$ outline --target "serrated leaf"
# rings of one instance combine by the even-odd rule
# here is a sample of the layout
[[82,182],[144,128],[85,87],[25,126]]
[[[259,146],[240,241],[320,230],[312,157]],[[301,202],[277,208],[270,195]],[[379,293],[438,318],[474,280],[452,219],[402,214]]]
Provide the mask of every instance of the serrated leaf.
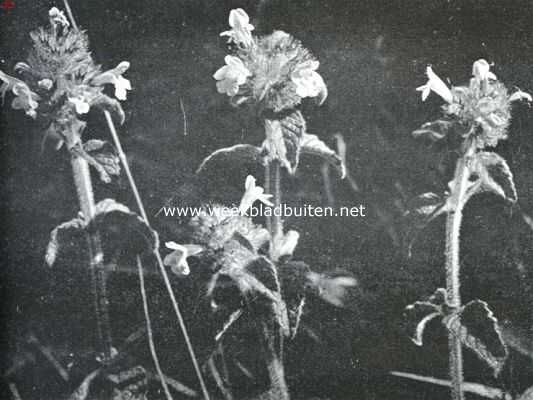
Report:
[[61,224],[55,228],[51,233],[45,256],[45,260],[48,266],[53,266],[59,254],[63,249],[63,247],[69,245],[71,246],[73,242],[77,243],[76,236],[80,234],[85,227],[85,222],[79,218],[75,218],[67,222]]
[[309,154],[318,156],[322,158],[331,165],[336,168],[342,178],[346,177],[346,167],[341,158],[335,151],[330,148],[321,140],[315,135],[304,133],[302,137],[301,144],[301,154]]
[[116,176],[120,175],[121,166],[120,165],[120,160],[116,153],[115,149],[109,142],[100,140],[93,139],[84,143],[83,146],[84,150],[97,162],[103,167],[107,174]]
[[437,141],[443,139],[448,134],[449,130],[452,125],[452,121],[440,120],[436,120],[436,121],[425,123],[418,129],[412,132],[412,133],[415,138],[421,137],[429,139],[433,141]]
[[462,343],[472,351],[493,370],[495,376],[499,375],[504,365],[507,355],[507,349],[502,339],[497,320],[488,306],[486,302],[479,300],[473,300],[464,306],[459,313],[452,314],[445,319],[444,323],[449,330],[459,337]]
[[263,165],[263,159],[261,156],[261,148],[247,144],[238,144],[233,146],[216,150],[203,160],[195,173],[202,173],[210,164],[215,163],[222,165],[227,161],[235,162],[235,159],[241,163],[257,163]]
[[446,293],[445,289],[439,288],[427,301],[418,301],[406,307],[405,312],[406,329],[410,338],[416,345],[421,346],[423,345],[423,335],[425,328],[430,321],[437,317],[443,317],[444,315],[442,306],[445,302]]
[[475,155],[471,164],[472,172],[478,176],[482,183],[481,190],[490,191],[502,197],[508,201],[514,203],[517,199],[517,194],[512,173],[506,161],[499,154],[492,152],[480,152]]

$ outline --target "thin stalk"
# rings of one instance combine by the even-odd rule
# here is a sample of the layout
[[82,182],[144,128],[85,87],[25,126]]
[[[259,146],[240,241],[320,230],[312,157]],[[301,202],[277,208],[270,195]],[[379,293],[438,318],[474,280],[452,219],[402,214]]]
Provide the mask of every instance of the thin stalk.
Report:
[[[456,309],[461,308],[460,283],[460,232],[462,220],[462,211],[465,203],[470,173],[467,164],[467,160],[473,153],[475,149],[469,142],[467,144],[466,150],[457,162],[453,182],[455,183],[450,201],[451,206],[447,216],[446,225],[446,245],[445,249],[446,263],[446,280],[447,298],[449,305]],[[449,350],[449,371],[451,383],[452,400],[464,400],[463,387],[463,366],[462,345],[459,336],[455,333],[450,331],[448,336]]]
[[[96,319],[98,343],[103,356],[103,364],[108,363],[112,357],[112,343],[110,331],[109,304],[107,293],[106,276],[103,264],[103,254],[100,237],[98,232],[92,232],[87,234],[87,240],[90,258],[89,268],[91,279]],[[90,221],[95,215],[96,210],[95,207],[94,194],[90,175],[89,166],[86,160],[74,154],[71,159],[72,170],[80,208],[86,221]]]
[[[159,250],[155,248],[154,253],[159,269],[163,278],[166,289],[168,293],[182,333],[196,374],[199,382],[204,399],[209,400],[210,397],[201,371],[182,315],[173,290]],[[117,150],[120,159],[136,201],[140,213],[142,218],[148,226],[151,226],[134,179],[130,169],[128,161],[115,128],[111,115],[108,111],[104,111],[105,118],[115,146]]]
[[273,160],[270,167],[272,191],[273,197],[274,211],[277,210],[281,212],[277,215],[273,211],[272,226],[272,230],[274,238],[282,233],[281,204],[281,166],[279,160]]
[[[168,293],[180,326],[188,350],[197,376],[200,384],[204,399],[210,400],[208,392],[193,349],[186,327],[168,277],[168,275],[164,267],[162,258],[160,254],[159,249],[155,249],[154,253]],[[123,167],[126,173],[128,180],[136,201],[141,216],[148,226],[150,225],[144,206],[128,164],[126,156],[123,150],[109,111],[104,111],[106,121],[119,155]],[[69,4],[68,0],[64,0],[66,10],[72,25],[75,30],[79,30]]]
[[148,341],[151,354],[156,370],[161,382],[167,400],[173,400],[172,396],[169,390],[165,377],[161,368],[158,356],[156,350],[153,337],[153,333],[151,323],[151,319],[149,313],[148,303],[145,284],[144,279],[143,268],[140,256],[137,256],[137,264],[139,279],[140,288],[142,299],[146,325]]

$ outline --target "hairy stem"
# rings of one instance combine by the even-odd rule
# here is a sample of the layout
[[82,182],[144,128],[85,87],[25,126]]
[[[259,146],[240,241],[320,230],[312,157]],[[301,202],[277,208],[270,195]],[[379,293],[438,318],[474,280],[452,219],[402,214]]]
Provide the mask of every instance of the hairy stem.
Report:
[[[110,331],[109,302],[107,294],[106,275],[103,264],[103,254],[100,237],[98,232],[89,232],[87,237],[90,259],[89,267],[96,317],[98,344],[102,353],[104,363],[108,363],[112,357],[112,343]],[[71,159],[73,174],[79,202],[80,208],[86,221],[90,221],[95,215],[95,205],[93,188],[87,161],[79,156],[73,155]]]
[[[466,199],[466,195],[470,174],[467,164],[469,158],[475,150],[473,146],[468,143],[464,154],[458,159],[454,176],[452,192],[450,196],[450,210],[448,213],[446,223],[446,246],[445,250],[446,262],[446,278],[447,300],[450,306],[457,310],[461,307],[460,284],[460,232],[462,220],[462,212]],[[463,387],[463,368],[462,345],[459,336],[455,333],[450,331],[448,336],[449,350],[449,371],[451,382],[452,400],[464,400]]]

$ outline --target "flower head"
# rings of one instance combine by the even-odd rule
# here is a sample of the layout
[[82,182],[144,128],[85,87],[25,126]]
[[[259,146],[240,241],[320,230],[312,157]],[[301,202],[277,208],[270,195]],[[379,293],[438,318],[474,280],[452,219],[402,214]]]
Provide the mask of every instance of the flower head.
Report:
[[201,253],[204,249],[202,246],[190,244],[182,245],[171,241],[165,243],[165,246],[174,251],[164,257],[164,265],[171,267],[172,272],[178,275],[182,275],[184,276],[190,274],[190,269],[187,260],[187,258]]
[[424,85],[417,88],[416,90],[422,92],[422,101],[425,101],[429,95],[431,91],[433,91],[440,96],[447,102],[450,103],[453,101],[453,97],[452,93],[445,83],[435,74],[430,66],[427,66],[426,70],[426,74],[428,78],[428,82]]
[[130,81],[122,76],[130,67],[130,63],[126,61],[122,61],[118,66],[113,69],[104,72],[92,79],[92,84],[100,86],[106,84],[113,84],[115,87],[115,97],[120,100],[126,100],[127,96],[127,91],[132,89]]
[[79,95],[79,96],[68,98],[69,102],[71,102],[75,107],[77,115],[78,114],[86,114],[88,113],[90,109],[90,105],[82,95]]
[[12,102],[12,109],[20,109],[24,110],[27,115],[33,118],[36,118],[36,110],[38,106],[37,100],[40,99],[38,95],[30,90],[30,89],[26,84],[22,82],[18,82],[13,86],[12,91],[16,97]]
[[256,180],[252,175],[248,175],[245,182],[245,192],[241,200],[239,207],[240,214],[244,215],[247,211],[256,201],[260,201],[264,204],[273,207],[273,203],[269,200],[272,196],[272,195],[264,193],[264,188],[256,185]]
[[244,84],[249,76],[251,76],[251,72],[247,69],[241,59],[235,56],[228,55],[225,58],[226,65],[217,70],[213,76],[217,81],[217,89],[219,93],[224,93],[229,96],[233,96],[237,94],[239,90],[239,86]]
[[344,306],[344,298],[348,289],[357,286],[357,281],[355,278],[348,276],[343,276],[329,277],[323,274],[312,272],[308,272],[307,277],[311,285],[315,287],[318,291],[318,295],[324,300],[335,306],[340,307]]
[[232,28],[231,30],[222,32],[219,36],[228,36],[230,41],[232,41],[238,45],[242,45],[246,47],[251,45],[253,42],[251,31],[254,30],[254,26],[249,23],[249,17],[246,12],[242,8],[230,10],[229,20],[229,24]]
[[309,60],[297,65],[291,73],[291,79],[296,87],[296,92],[301,98],[309,97],[313,98],[319,96],[319,104],[323,103],[327,96],[327,88],[321,76],[316,71],[319,65],[319,62],[315,60]]

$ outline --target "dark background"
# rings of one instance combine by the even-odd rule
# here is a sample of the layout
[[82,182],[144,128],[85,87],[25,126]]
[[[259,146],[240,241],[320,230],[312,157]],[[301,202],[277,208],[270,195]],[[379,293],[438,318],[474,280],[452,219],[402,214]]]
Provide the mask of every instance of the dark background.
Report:
[[[281,28],[298,38],[320,59],[320,72],[329,88],[329,96],[322,108],[303,104],[309,130],[334,147],[334,134],[342,134],[348,146],[347,163],[360,191],[354,191],[346,181],[331,180],[336,206],[365,204],[369,212],[367,218],[329,218],[287,219],[286,227],[300,230],[301,240],[295,256],[319,271],[342,269],[356,275],[360,286],[350,294],[345,309],[337,310],[313,300],[303,320],[307,328],[290,347],[287,359],[289,383],[295,397],[354,398],[447,397],[447,390],[386,377],[391,369],[445,378],[447,359],[444,334],[437,325],[431,325],[426,346],[417,349],[402,332],[402,308],[444,285],[443,253],[444,223],[438,218],[418,238],[408,259],[402,238],[405,227],[401,216],[408,199],[427,191],[443,192],[451,175],[453,157],[446,149],[430,147],[413,139],[410,133],[424,122],[438,117],[440,100],[434,95],[424,104],[415,88],[425,82],[425,66],[431,64],[439,75],[461,85],[470,77],[472,62],[482,57],[495,64],[492,71],[509,87],[533,92],[533,1],[326,1],[114,0],[71,1],[78,24],[89,32],[94,57],[106,70],[127,59],[132,65],[126,75],[134,87],[123,104],[127,118],[119,132],[150,216],[166,204],[192,206],[208,201],[238,202],[246,174],[260,172],[230,164],[198,178],[193,173],[203,158],[216,149],[242,142],[259,144],[263,133],[253,114],[231,108],[225,96],[217,93],[212,75],[223,63],[226,41],[217,35],[227,28],[227,16],[231,8],[243,7],[260,34]],[[44,265],[43,256],[51,228],[77,214],[77,203],[66,152],[41,147],[42,135],[37,126],[6,103],[1,112],[2,206],[2,309],[6,347],[13,354],[21,337],[35,330],[50,344],[88,333],[91,325],[77,319],[88,299],[80,299],[85,283],[76,273],[52,271]],[[531,107],[516,106],[508,140],[495,149],[510,162],[520,200],[511,208],[493,195],[478,196],[466,209],[462,238],[462,290],[464,302],[477,297],[487,301],[501,320],[531,332],[533,297],[532,232],[522,215],[533,215],[533,142]],[[28,31],[47,22],[47,10],[54,5],[62,8],[62,2],[19,0],[12,11],[0,11],[2,38],[0,69],[10,74],[15,63],[24,59],[29,45]],[[532,362],[514,352],[500,379],[492,379],[489,370],[468,353],[466,361],[467,379],[521,392],[533,382]],[[305,159],[298,174],[285,180],[284,201],[294,205],[327,203],[319,162]],[[114,278],[116,335],[124,334],[130,324],[123,311],[130,306],[140,315],[140,303],[124,306],[125,293],[138,290],[134,280]],[[151,218],[163,241],[186,239],[185,222],[160,215]],[[114,197],[134,207],[125,179],[106,187],[96,182],[97,198]],[[100,114],[89,115],[88,137],[108,136]],[[187,311],[197,348],[203,345],[201,317]],[[185,281],[176,281],[183,303],[196,296],[195,285]],[[177,376],[195,385],[184,351]],[[28,371],[31,385],[46,386],[46,373],[38,369]],[[168,354],[168,364],[177,363],[175,354]],[[180,100],[185,108],[186,134]],[[160,337],[162,349],[169,343]]]

